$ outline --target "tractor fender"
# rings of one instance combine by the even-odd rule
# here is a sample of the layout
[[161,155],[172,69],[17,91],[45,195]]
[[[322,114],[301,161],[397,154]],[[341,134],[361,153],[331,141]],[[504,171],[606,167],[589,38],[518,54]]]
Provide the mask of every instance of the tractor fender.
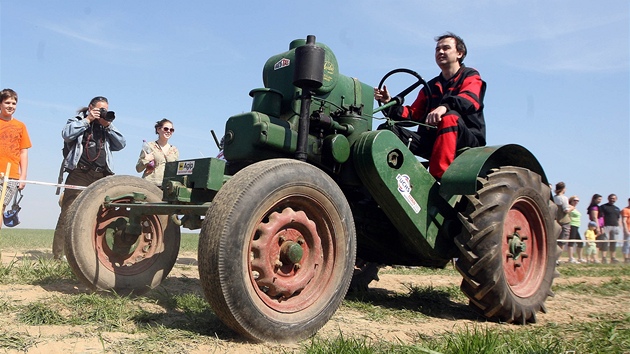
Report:
[[456,195],[468,195],[475,194],[477,190],[477,177],[486,177],[492,169],[507,166],[514,166],[528,169],[540,175],[543,183],[549,184],[547,178],[541,165],[533,154],[524,147],[517,144],[507,144],[503,145],[470,148],[458,155],[443,175],[441,181],[440,194],[447,200]]

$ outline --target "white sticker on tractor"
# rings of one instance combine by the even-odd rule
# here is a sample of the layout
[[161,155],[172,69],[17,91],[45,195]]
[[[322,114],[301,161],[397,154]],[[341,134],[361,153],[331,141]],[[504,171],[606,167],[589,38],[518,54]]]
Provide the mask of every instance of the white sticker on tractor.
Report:
[[191,175],[193,172],[195,161],[182,161],[178,163],[177,174],[178,175]]
[[396,177],[398,184],[398,190],[417,215],[421,210],[421,208],[417,202],[411,194],[412,187],[411,185],[409,176],[405,174],[405,175],[398,174]]
[[290,65],[290,59],[284,58],[283,58],[278,61],[278,62],[274,64],[274,71],[282,68],[287,67]]

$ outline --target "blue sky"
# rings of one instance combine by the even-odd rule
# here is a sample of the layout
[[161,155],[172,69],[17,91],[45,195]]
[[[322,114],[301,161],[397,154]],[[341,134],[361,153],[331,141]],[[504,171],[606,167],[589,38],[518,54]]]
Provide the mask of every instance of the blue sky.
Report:
[[[375,86],[386,72],[396,68],[411,68],[428,79],[440,73],[433,59],[434,37],[449,30],[465,38],[469,51],[465,63],[479,70],[488,87],[485,100],[488,144],[518,143],[537,155],[551,182],[566,181],[568,194],[581,196],[580,210],[583,214],[592,194],[618,194],[620,207],[626,206],[630,193],[630,6],[627,0],[577,1],[386,1],[359,0],[341,1],[267,1],[245,2],[183,1],[41,1],[0,1],[0,87],[14,89],[20,94],[16,117],[26,123],[33,143],[30,156],[28,180],[55,183],[61,159],[61,130],[67,119],[94,96],[105,95],[117,117],[115,123],[127,139],[127,147],[113,156],[115,173],[137,175],[134,168],[143,139],[154,139],[153,124],[163,117],[173,120],[176,131],[171,142],[179,148],[181,159],[217,155],[210,129],[221,135],[228,117],[251,109],[250,89],[262,87],[262,67],[269,57],[287,50],[291,41],[311,34],[334,51],[342,74]],[[54,228],[59,209],[53,186],[27,185],[20,214],[22,228]]]

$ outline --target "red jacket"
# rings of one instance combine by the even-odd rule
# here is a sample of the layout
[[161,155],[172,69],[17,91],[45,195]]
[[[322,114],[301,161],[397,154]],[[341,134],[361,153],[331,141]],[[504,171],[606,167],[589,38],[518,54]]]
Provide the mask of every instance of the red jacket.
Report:
[[426,89],[421,90],[418,96],[411,106],[398,106],[390,112],[390,117],[396,120],[404,120],[409,119],[420,122],[425,122],[427,113],[440,106],[445,106],[447,110],[459,113],[465,124],[477,138],[481,146],[485,146],[486,142],[485,120],[483,113],[483,99],[485,94],[486,84],[481,78],[477,70],[463,66],[450,80],[445,80],[441,74],[431,80],[427,83],[431,93],[431,97],[428,101]]

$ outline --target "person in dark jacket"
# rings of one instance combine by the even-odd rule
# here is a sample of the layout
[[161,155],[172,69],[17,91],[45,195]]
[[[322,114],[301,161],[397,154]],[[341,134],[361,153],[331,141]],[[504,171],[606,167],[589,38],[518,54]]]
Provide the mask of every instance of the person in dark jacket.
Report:
[[[65,142],[71,145],[68,154],[64,159],[64,169],[69,172],[65,182],[66,185],[87,186],[100,179],[113,174],[112,167],[112,152],[122,150],[126,144],[125,138],[112,122],[101,116],[101,109],[107,111],[109,106],[107,98],[100,96],[92,98],[88,106],[80,109],[77,116],[69,119],[62,130],[61,135]],[[54,233],[52,249],[54,259],[65,260],[65,252],[64,248],[65,238],[63,221],[64,217],[71,205],[81,192],[81,190],[71,189],[65,189],[60,202],[61,210]]]
[[[463,61],[467,53],[467,49],[463,39],[450,32],[436,38],[435,59],[442,72],[427,83],[432,97],[428,97],[426,90],[421,90],[416,99],[410,106],[398,105],[390,108],[388,115],[391,119],[398,121],[413,121],[426,124],[419,126],[415,133],[399,125],[382,124],[378,129],[390,129],[407,144],[408,142],[411,151],[415,154],[429,160],[429,172],[439,180],[455,157],[457,150],[467,147],[486,146],[486,136],[483,99],[485,94],[486,84],[481,78],[477,70],[464,66]],[[374,98],[384,104],[392,99],[385,85],[382,89],[374,88]]]

